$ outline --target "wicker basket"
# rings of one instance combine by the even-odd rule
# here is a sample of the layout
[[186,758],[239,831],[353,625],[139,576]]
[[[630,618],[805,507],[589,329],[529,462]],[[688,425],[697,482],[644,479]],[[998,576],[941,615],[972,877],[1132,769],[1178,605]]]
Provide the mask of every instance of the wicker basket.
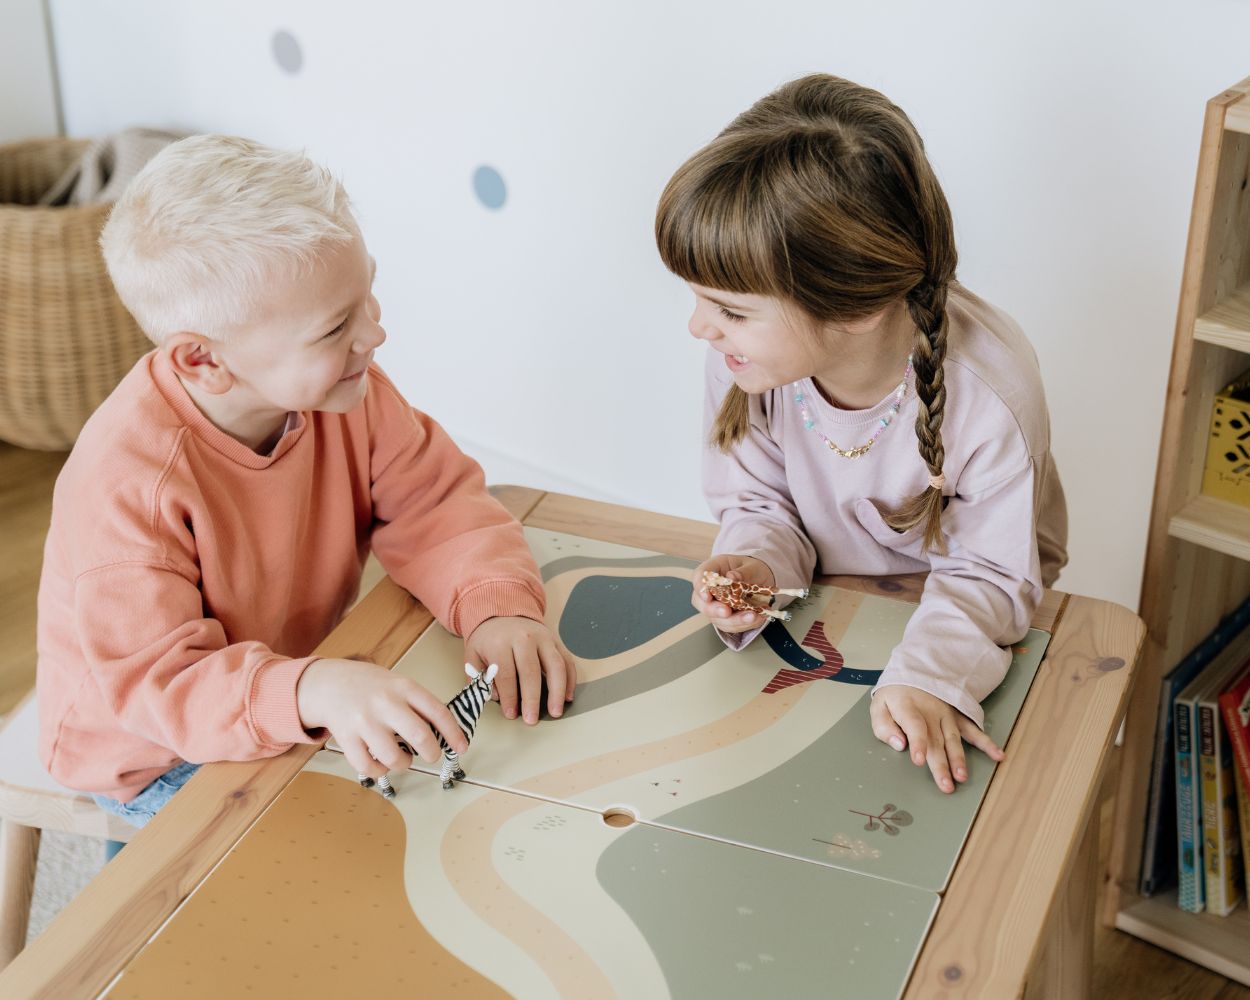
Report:
[[47,450],[68,450],[88,417],[141,355],[152,347],[114,292],[97,241],[111,204],[64,207],[38,207],[35,202],[85,150],[87,142],[49,138],[0,146],[0,438],[22,447]]

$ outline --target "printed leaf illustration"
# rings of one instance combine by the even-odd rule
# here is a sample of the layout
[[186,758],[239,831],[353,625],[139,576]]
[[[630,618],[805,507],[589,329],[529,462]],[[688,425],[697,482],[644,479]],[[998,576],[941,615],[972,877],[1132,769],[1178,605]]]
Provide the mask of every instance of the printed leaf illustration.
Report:
[[886,803],[879,814],[868,813],[856,810],[849,810],[855,814],[869,818],[863,829],[872,832],[882,827],[888,836],[897,836],[901,827],[909,826],[914,820],[911,814],[891,803]]

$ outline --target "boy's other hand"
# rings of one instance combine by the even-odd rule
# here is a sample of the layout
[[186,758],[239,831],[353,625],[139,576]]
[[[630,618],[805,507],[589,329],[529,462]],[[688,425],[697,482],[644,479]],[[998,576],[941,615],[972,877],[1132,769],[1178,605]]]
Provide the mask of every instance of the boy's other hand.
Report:
[[440,760],[441,749],[432,725],[458,754],[468,749],[465,737],[449,710],[436,696],[410,679],[371,663],[342,659],[316,659],[303,671],[297,685],[297,709],[305,729],[328,728],[357,772],[377,779],[388,771],[405,770],[413,758],[398,745],[400,738],[429,764]]
[[705,616],[720,630],[727,633],[741,633],[757,627],[766,621],[766,616],[750,611],[736,612],[727,605],[714,599],[703,585],[703,574],[709,571],[733,580],[772,587],[776,586],[774,574],[767,564],[756,558],[744,555],[722,554],[711,558],[694,569],[692,580],[693,590],[691,603],[695,609]]
[[958,710],[926,691],[905,685],[886,685],[871,696],[870,715],[873,731],[877,738],[899,751],[910,745],[912,762],[918,765],[928,764],[936,784],[944,792],[954,792],[955,782],[965,782],[968,776],[963,741],[978,748],[995,761],[1004,760],[1004,753],[988,735]]
[[542,689],[545,684],[547,690],[546,705],[548,714],[555,718],[563,714],[565,703],[573,700],[576,683],[576,665],[572,656],[556,636],[542,623],[529,618],[500,616],[484,620],[465,640],[465,660],[479,670],[494,662],[500,667],[494,683],[505,718],[515,718],[519,710],[525,722],[532,725],[538,722],[542,705]]

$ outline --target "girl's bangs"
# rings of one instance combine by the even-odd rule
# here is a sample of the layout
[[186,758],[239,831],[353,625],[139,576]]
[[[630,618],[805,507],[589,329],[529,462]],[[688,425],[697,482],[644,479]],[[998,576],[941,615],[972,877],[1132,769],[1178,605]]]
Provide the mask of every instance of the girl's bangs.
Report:
[[715,184],[715,178],[693,179],[684,168],[670,182],[660,199],[656,220],[656,236],[658,251],[665,266],[683,280],[709,288],[741,294],[778,295],[778,284],[774,267],[774,240],[769,227],[743,191],[745,184]]

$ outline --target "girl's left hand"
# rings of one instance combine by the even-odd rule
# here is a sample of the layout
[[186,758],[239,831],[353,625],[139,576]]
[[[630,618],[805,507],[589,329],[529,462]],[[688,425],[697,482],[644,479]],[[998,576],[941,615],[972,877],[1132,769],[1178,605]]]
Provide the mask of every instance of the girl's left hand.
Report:
[[936,784],[944,792],[954,792],[955,782],[965,782],[968,776],[963,741],[980,749],[994,761],[1004,760],[1004,753],[989,736],[955,708],[928,692],[905,685],[889,685],[879,689],[871,698],[870,715],[873,731],[877,738],[901,752],[909,745],[913,762],[918,765],[928,764]]

